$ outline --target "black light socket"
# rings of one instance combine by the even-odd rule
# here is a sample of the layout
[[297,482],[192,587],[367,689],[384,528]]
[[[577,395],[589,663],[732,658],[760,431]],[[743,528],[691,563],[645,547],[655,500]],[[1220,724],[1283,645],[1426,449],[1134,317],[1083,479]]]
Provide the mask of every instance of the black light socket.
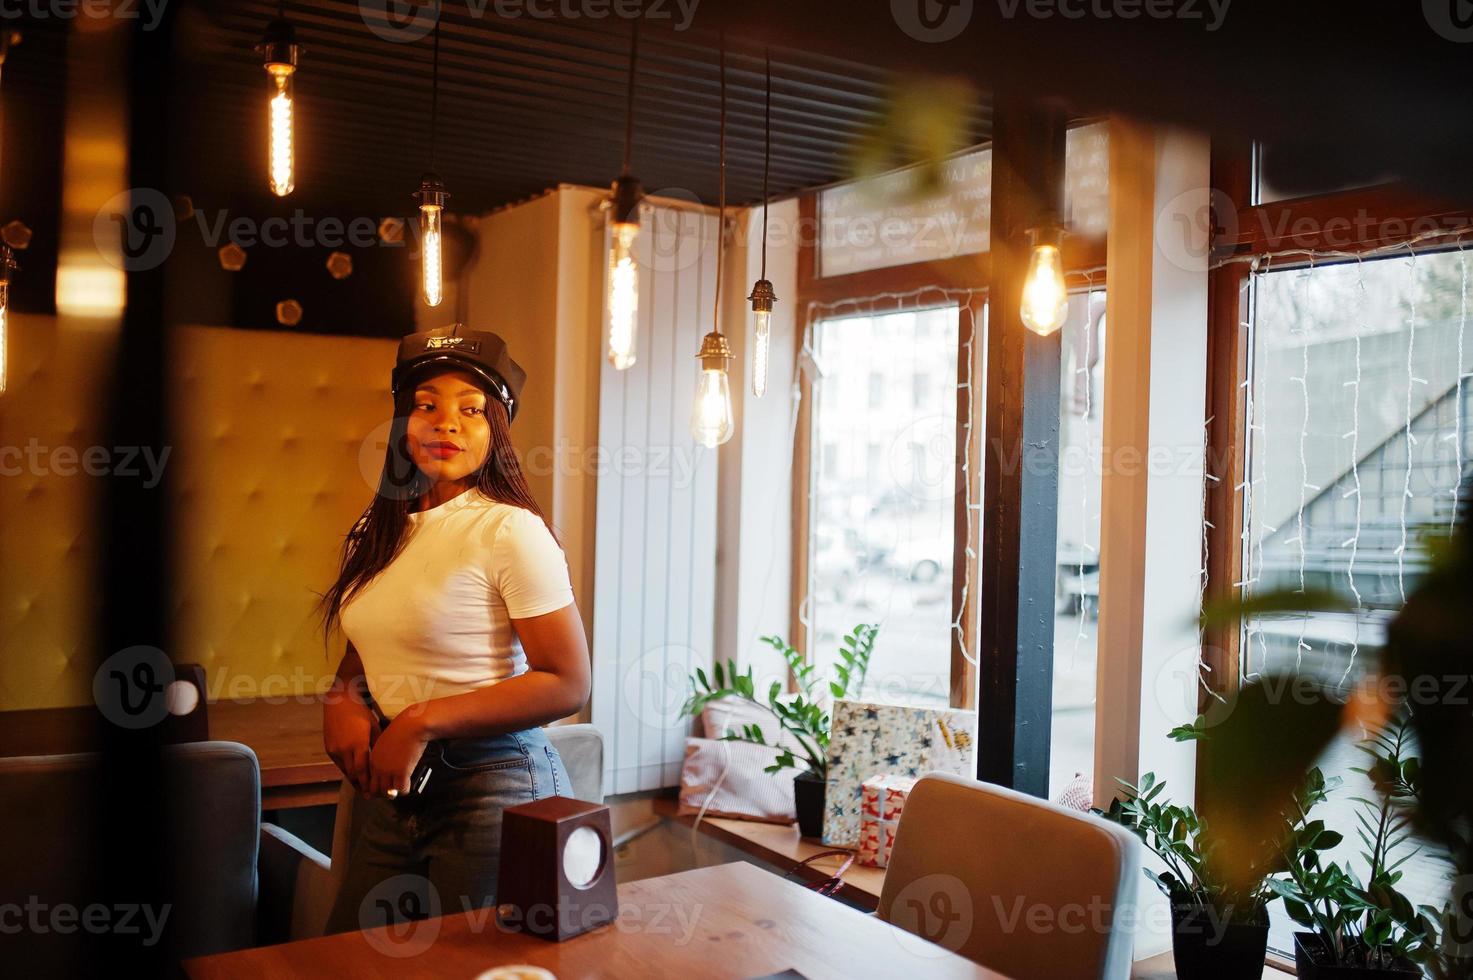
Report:
[[421,208],[428,206],[443,208],[449,196],[444,183],[436,173],[427,173],[422,176],[419,190],[413,195]]
[[614,180],[612,187],[612,197],[610,203],[612,211],[612,222],[616,224],[639,224],[638,208],[644,196],[639,180],[626,172]]
[[284,19],[276,19],[269,24],[256,50],[261,53],[264,66],[270,67],[280,65],[294,69],[297,64],[300,47],[296,41],[294,25]]

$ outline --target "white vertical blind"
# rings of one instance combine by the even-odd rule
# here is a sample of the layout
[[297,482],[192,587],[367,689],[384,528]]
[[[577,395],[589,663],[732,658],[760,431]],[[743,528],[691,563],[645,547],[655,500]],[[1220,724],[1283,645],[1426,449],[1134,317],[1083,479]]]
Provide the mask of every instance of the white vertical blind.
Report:
[[711,325],[716,256],[717,218],[703,210],[657,207],[646,211],[635,251],[640,270],[639,319],[635,365],[618,372],[605,359],[601,367],[595,579],[592,719],[605,736],[605,788],[613,794],[677,785],[690,721],[677,717],[694,666],[710,667],[714,642],[716,530],[716,453],[694,443],[688,427],[696,377],[695,351]]

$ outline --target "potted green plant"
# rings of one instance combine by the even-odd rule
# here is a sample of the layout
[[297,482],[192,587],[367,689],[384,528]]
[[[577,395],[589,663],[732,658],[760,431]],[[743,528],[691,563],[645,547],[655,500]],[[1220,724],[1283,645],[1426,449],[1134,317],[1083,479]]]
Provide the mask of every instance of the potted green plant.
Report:
[[1398,868],[1414,854],[1403,847],[1411,837],[1411,812],[1418,799],[1419,761],[1408,752],[1408,718],[1403,714],[1357,747],[1369,755],[1367,766],[1353,770],[1366,776],[1376,790],[1376,799],[1359,798],[1358,826],[1366,869],[1364,882],[1337,863],[1324,860],[1320,853],[1339,843],[1340,835],[1325,831],[1316,836],[1309,825],[1288,843],[1284,876],[1273,884],[1293,920],[1310,931],[1295,933],[1296,970],[1302,980],[1412,980],[1423,975],[1420,966],[1434,951],[1437,913],[1430,909],[1417,910],[1396,887],[1403,874]]
[[[821,837],[831,718],[814,665],[783,639],[775,635],[760,638],[782,656],[800,691],[787,696],[780,681],[773,681],[763,697],[759,697],[751,666],[739,673],[735,661],[714,664],[711,677],[698,667],[691,678],[692,693],[682,708],[682,715],[696,716],[707,703],[724,698],[738,697],[766,709],[799,747],[797,754],[790,746],[775,746],[758,724],[743,724],[741,733],[729,733],[722,737],[781,749],[765,771],[775,774],[787,768],[798,769],[794,782],[796,814],[802,836]],[[828,681],[827,692],[834,701],[858,696],[862,689],[879,628],[877,624],[858,624],[843,640],[834,669],[836,679]]]
[[[1214,797],[1230,804],[1213,816],[1220,832],[1233,839],[1240,853],[1251,850],[1258,839],[1258,816],[1288,800],[1297,777],[1347,724],[1385,726],[1375,718],[1403,718],[1418,752],[1408,782],[1417,788],[1416,798],[1385,812],[1409,817],[1407,828],[1449,858],[1448,896],[1439,909],[1424,905],[1415,924],[1397,899],[1373,895],[1397,869],[1371,869],[1364,887],[1353,881],[1359,896],[1331,880],[1312,882],[1313,888],[1370,905],[1354,928],[1384,955],[1413,933],[1403,952],[1438,980],[1473,980],[1473,931],[1470,927],[1467,884],[1473,875],[1473,723],[1467,692],[1472,632],[1467,627],[1468,597],[1473,594],[1473,473],[1465,473],[1456,498],[1461,502],[1449,535],[1446,524],[1424,525],[1417,535],[1428,558],[1427,567],[1386,629],[1386,641],[1367,668],[1354,701],[1346,698],[1343,680],[1320,697],[1279,697],[1285,676],[1260,676],[1222,698],[1215,735],[1199,758],[1199,779],[1218,787]],[[1235,627],[1251,617],[1275,613],[1351,612],[1361,605],[1339,591],[1281,590],[1250,596],[1233,592],[1203,609],[1203,624]],[[1306,966],[1321,966],[1321,977],[1344,964],[1325,964],[1319,925]],[[1396,788],[1396,780],[1372,778],[1380,794]],[[1368,857],[1377,851],[1371,832]],[[1414,699],[1391,692],[1416,692]],[[1365,978],[1367,973],[1339,974]]]
[[[1137,786],[1122,781],[1125,792],[1098,814],[1133,831],[1165,865],[1165,871],[1144,871],[1169,900],[1172,914],[1173,956],[1178,977],[1189,980],[1261,977],[1266,955],[1269,925],[1267,905],[1277,897],[1274,875],[1283,869],[1278,858],[1293,840],[1317,841],[1327,848],[1340,840],[1324,829],[1322,822],[1309,820],[1309,812],[1339,781],[1326,779],[1319,768],[1310,769],[1294,796],[1295,804],[1272,829],[1281,839],[1281,846],[1265,852],[1271,857],[1249,868],[1232,867],[1223,843],[1205,818],[1192,807],[1169,803],[1164,796],[1165,782],[1147,772]],[[1169,734],[1176,741],[1196,741],[1208,737],[1201,716],[1195,723],[1178,727]]]

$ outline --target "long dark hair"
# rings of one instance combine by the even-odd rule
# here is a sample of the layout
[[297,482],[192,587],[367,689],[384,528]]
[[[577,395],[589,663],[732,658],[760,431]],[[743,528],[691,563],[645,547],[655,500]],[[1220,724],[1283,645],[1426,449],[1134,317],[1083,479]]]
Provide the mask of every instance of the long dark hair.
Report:
[[[319,601],[325,640],[330,638],[345,605],[398,555],[405,543],[410,514],[431,481],[414,463],[407,445],[407,424],[415,399],[415,385],[411,379],[402,386],[396,402],[377,492],[344,540],[337,579]],[[487,391],[485,416],[491,432],[487,457],[475,475],[475,484],[467,493],[478,493],[491,500],[524,508],[539,516],[557,540],[549,521],[531,493],[521,469],[509,431],[509,417],[503,402]]]

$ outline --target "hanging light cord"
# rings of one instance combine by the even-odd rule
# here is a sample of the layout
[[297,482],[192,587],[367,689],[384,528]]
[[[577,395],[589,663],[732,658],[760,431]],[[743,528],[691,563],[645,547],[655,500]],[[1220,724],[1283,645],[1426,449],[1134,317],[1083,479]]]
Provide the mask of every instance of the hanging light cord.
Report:
[[442,10],[441,16],[437,16],[433,32],[432,61],[431,143],[430,164],[431,171],[437,173],[437,140],[438,118],[438,79],[440,24],[444,14]]
[[770,49],[765,51],[765,77],[766,84],[764,114],[764,165],[763,188],[763,217],[761,263],[761,279],[766,280],[766,265],[770,164],[771,134],[771,67]]
[[636,70],[637,66],[639,31],[639,19],[635,18],[632,26],[626,102],[626,124],[622,173],[629,174],[631,166],[632,145],[634,126]]
[[726,105],[725,45],[724,30],[719,34],[720,53],[719,57],[720,79],[718,206],[718,247],[713,306],[713,331],[720,334],[720,300],[724,244],[725,186],[726,155],[725,153]]

